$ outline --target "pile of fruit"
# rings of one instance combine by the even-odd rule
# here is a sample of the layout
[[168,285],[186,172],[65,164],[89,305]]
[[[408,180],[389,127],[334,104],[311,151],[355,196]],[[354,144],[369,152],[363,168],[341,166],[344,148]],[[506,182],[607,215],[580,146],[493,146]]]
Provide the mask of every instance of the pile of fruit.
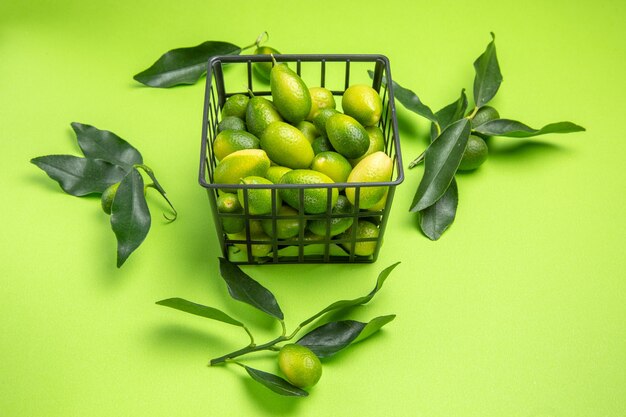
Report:
[[[375,221],[360,219],[355,226],[353,212],[361,210],[381,211],[385,206],[388,188],[382,186],[350,187],[348,183],[386,182],[391,180],[394,162],[385,152],[384,134],[378,126],[382,111],[382,102],[378,93],[371,86],[359,84],[348,87],[341,98],[342,113],[338,110],[333,93],[324,87],[308,87],[301,78],[284,63],[274,63],[269,72],[271,100],[261,96],[233,95],[225,101],[212,147],[217,164],[213,173],[213,183],[220,184],[217,206],[219,212],[230,215],[221,216],[224,231],[231,240],[247,240],[245,213],[262,218],[248,222],[252,241],[270,241],[272,237],[283,240],[298,238],[302,229],[305,240],[313,242],[336,237],[346,250],[358,256],[370,256],[374,252],[379,231]],[[304,188],[302,200],[300,195],[301,189],[294,187],[272,189],[271,184],[329,184],[346,183],[337,187]],[[272,251],[272,244],[251,244],[252,257],[264,257]],[[229,188],[227,184],[259,184],[261,188]],[[356,239],[372,239],[351,244],[345,240],[353,235],[352,227],[356,227]],[[306,215],[318,215],[306,220],[298,215],[302,212]]]

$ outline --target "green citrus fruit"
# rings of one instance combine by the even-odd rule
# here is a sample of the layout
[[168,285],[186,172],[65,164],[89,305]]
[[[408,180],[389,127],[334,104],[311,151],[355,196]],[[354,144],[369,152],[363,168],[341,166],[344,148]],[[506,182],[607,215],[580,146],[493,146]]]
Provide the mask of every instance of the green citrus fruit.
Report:
[[[362,159],[353,169],[347,181],[348,183],[360,182],[364,183],[371,182],[385,182],[390,180],[392,175],[393,165],[392,159],[383,152],[379,151],[372,154]],[[367,209],[378,203],[385,193],[388,187],[383,186],[360,186],[359,205],[359,209]],[[346,195],[352,204],[356,204],[356,188],[346,187]]]
[[[300,231],[300,225],[301,223],[299,219],[291,216],[298,216],[298,211],[287,205],[282,205],[278,210],[276,222],[276,232],[274,232],[274,224],[272,219],[264,219],[260,221],[264,232],[268,235],[280,239],[287,239],[292,238],[298,235]],[[307,220],[303,220],[305,226]],[[281,218],[283,217],[291,217],[289,218]]]
[[[230,153],[219,162],[214,171],[214,183],[219,184],[239,184],[241,179],[250,176],[264,176],[270,165],[270,161],[265,151],[258,149],[246,149]],[[221,190],[228,192],[230,190],[226,187]]]
[[385,147],[385,141],[384,136],[382,131],[379,127],[375,126],[371,126],[369,127],[365,127],[365,129],[368,133],[370,141],[369,147],[363,156],[355,159],[351,159],[350,162],[354,167],[359,162],[365,157],[375,152],[380,151],[384,151]]
[[327,108],[319,111],[317,113],[313,119],[313,122],[317,129],[320,135],[327,136],[326,128],[326,124],[329,118],[334,115],[341,113],[333,108]]
[[306,121],[302,121],[296,125],[295,125],[304,135],[311,144],[315,138],[319,136],[319,133],[317,129],[313,123],[305,120]]
[[295,386],[302,388],[306,388],[314,386],[319,380],[322,374],[322,366],[318,357],[307,347],[296,344],[287,344],[280,349],[278,356],[278,364],[281,371],[289,382]]
[[470,135],[458,169],[464,171],[476,169],[485,162],[488,157],[488,148],[486,142],[482,138],[475,135]]
[[[237,194],[240,203],[242,207],[246,208],[245,200],[247,195],[247,203],[248,213],[254,215],[259,215],[270,214],[272,211],[272,190],[268,188],[248,188],[244,189],[238,189]],[[241,184],[250,184],[271,185],[273,183],[265,178],[258,176],[248,176],[241,180]],[[276,201],[276,208],[280,207],[281,203],[278,192],[275,189],[274,193]]]
[[246,109],[249,101],[249,97],[243,94],[236,94],[231,96],[226,100],[222,109],[221,114],[222,118],[233,116],[237,117],[241,119],[245,119]]
[[357,84],[349,87],[344,93],[342,100],[342,106],[344,113],[351,116],[364,126],[373,126],[377,124],[382,114],[382,102],[380,97],[376,91],[370,86],[362,84]]
[[331,91],[323,87],[310,87],[309,90],[311,96],[312,102],[311,109],[306,119],[307,120],[311,121],[319,111],[323,109],[329,108],[336,109],[336,103],[333,95]]
[[268,168],[268,169],[265,175],[265,178],[271,181],[272,183],[277,184],[279,183],[281,178],[286,172],[291,171],[291,168],[281,166],[277,165],[273,165]]
[[246,116],[245,120],[248,131],[259,138],[267,126],[274,121],[281,121],[283,120],[275,106],[272,102],[262,97],[252,97],[249,101],[246,111]]
[[267,126],[261,137],[260,144],[262,149],[266,151],[270,159],[277,164],[291,168],[305,168],[309,167],[314,156],[314,153],[310,143],[301,131],[295,127],[285,122],[277,121]]
[[258,138],[250,133],[245,131],[235,130],[226,130],[219,133],[216,137],[213,143],[213,149],[215,158],[221,160],[229,154],[239,150],[250,149],[257,149],[261,146]]
[[309,90],[298,74],[291,70],[285,63],[280,64],[275,64],[270,73],[270,87],[273,101],[275,105],[282,117],[291,123],[296,124],[305,119],[309,113],[311,108],[311,98]]
[[[256,231],[250,231],[250,241],[254,241],[257,243],[250,243],[251,255],[254,257],[263,257],[268,255],[272,250],[272,243],[262,243],[266,241],[271,241],[271,238],[265,234],[262,230]],[[247,241],[246,230],[236,233],[227,235],[229,239],[236,240]],[[234,243],[235,246],[242,251],[247,252],[248,247],[248,243]]]
[[369,211],[383,211],[386,205],[388,194],[389,189],[387,187],[382,198],[376,203],[367,209]]
[[[270,73],[272,68],[272,61],[266,62],[255,62],[253,65],[255,72],[263,79],[267,81],[270,77]],[[254,52],[255,55],[260,55],[281,54],[278,50],[268,46],[262,46],[257,48]]]
[[219,123],[217,127],[217,131],[220,132],[228,130],[232,130],[245,131],[246,127],[245,122],[241,118],[234,116],[227,116],[222,119]]
[[334,149],[332,145],[326,136],[320,136],[316,138],[315,138],[312,143],[312,148],[315,154],[318,154],[322,152],[329,151],[334,151]]
[[482,124],[492,120],[500,118],[498,111],[494,108],[490,106],[482,106],[477,112],[474,116],[471,121],[471,127],[474,128]]
[[[367,241],[358,241],[361,239],[377,239],[379,235],[379,229],[374,223],[364,220],[359,220],[357,224],[356,235],[356,240],[354,246],[354,254],[358,256],[371,256],[375,251],[377,243],[377,240]],[[352,239],[352,229],[353,231],[354,224],[339,236],[341,239]],[[351,242],[344,242],[340,244],[348,251],[352,253],[353,250],[353,246]]]
[[[305,213],[314,214],[318,214],[326,212],[328,203],[328,192],[327,188],[281,188],[280,193],[282,200],[294,208],[299,210],[300,202],[300,192],[303,192],[303,209]],[[305,169],[297,169],[288,172],[281,177],[280,184],[292,184],[296,185],[303,184],[333,184],[333,180],[326,175],[316,171]],[[331,208],[336,204],[338,196],[338,190],[335,188],[331,188]]]
[[119,182],[113,184],[106,189],[102,194],[101,199],[101,204],[103,211],[107,214],[111,214],[111,212],[113,201],[120,183]]
[[339,153],[330,151],[322,152],[315,155],[311,164],[310,168],[316,171],[321,172],[327,175],[335,182],[339,183],[346,182],[352,170],[352,167],[349,161]]
[[[226,214],[236,214],[240,215],[243,214],[243,208],[239,202],[237,195],[230,193],[222,193],[217,200],[217,209],[219,213]],[[223,216],[221,218],[224,232],[229,233],[237,233],[245,229],[245,220],[243,216]]]
[[334,114],[326,121],[326,131],[330,142],[335,150],[347,158],[351,159],[358,158],[365,154],[370,145],[370,141],[368,133],[360,123],[349,115],[341,114]]
[[[327,228],[329,224],[329,236],[335,236],[341,234],[352,225],[354,218],[352,217],[332,217],[327,219],[311,220],[308,223],[308,229],[316,235],[321,236],[326,236]],[[332,210],[332,215],[345,214],[351,214],[353,210],[353,206],[345,196],[339,195],[336,203]]]

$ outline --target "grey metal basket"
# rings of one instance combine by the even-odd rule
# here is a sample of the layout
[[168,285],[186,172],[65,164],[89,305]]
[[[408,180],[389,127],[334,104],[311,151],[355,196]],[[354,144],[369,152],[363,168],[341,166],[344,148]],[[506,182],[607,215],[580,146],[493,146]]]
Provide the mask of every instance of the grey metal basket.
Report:
[[[217,134],[217,126],[220,120],[220,111],[227,98],[235,94],[247,94],[251,92],[256,96],[267,96],[271,94],[268,84],[258,79],[253,70],[253,62],[271,62],[271,56],[265,55],[215,56],[208,63],[203,119],[202,140],[200,156],[199,184],[207,190],[213,218],[223,256],[236,263],[243,264],[324,263],[370,263],[376,260],[382,245],[396,187],[403,181],[404,177],[389,60],[384,55],[355,54],[331,55],[273,55],[277,62],[285,62],[302,77],[308,80],[307,85],[326,87],[336,96],[341,96],[355,78],[368,80],[383,100],[383,112],[378,125],[383,133],[386,153],[394,162],[392,180],[385,182],[350,183],[349,188],[355,188],[355,203],[352,212],[341,214],[333,213],[330,197],[325,212],[321,214],[308,214],[303,212],[304,190],[308,188],[325,189],[329,198],[334,189],[344,189],[348,183],[294,185],[290,184],[245,184],[227,185],[231,189],[243,190],[244,208],[243,213],[220,213],[217,208],[218,191],[223,185],[213,184],[213,175],[217,162],[213,154],[212,144]],[[301,226],[298,236],[285,240],[269,237],[260,240],[251,235],[251,222],[259,220],[270,221],[276,231],[276,220],[297,219]],[[330,221],[334,218],[351,218],[355,226],[359,220],[366,220],[378,226],[378,237],[357,238],[357,226],[339,236],[330,236]],[[375,211],[359,209],[359,197],[363,187],[388,186],[388,193],[386,203],[383,209]],[[266,215],[254,215],[248,212],[248,190],[259,188],[271,189],[273,203],[272,212]],[[295,215],[287,217],[277,215],[276,196],[282,188],[299,189],[300,208]],[[245,236],[230,238],[223,230],[223,219],[238,218],[246,223]],[[307,239],[306,220],[327,220],[326,236],[318,236],[314,242]],[[362,242],[371,242],[376,246],[370,256],[359,256],[349,249]],[[264,256],[253,256],[253,245],[261,245],[270,251]],[[367,71],[374,72],[371,81],[367,77]]]

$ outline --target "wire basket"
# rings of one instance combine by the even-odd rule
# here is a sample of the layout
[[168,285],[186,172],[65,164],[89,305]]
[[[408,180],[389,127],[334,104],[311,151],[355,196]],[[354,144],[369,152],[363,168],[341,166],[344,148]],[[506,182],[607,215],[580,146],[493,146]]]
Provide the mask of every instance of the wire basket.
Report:
[[[351,84],[369,84],[378,92],[383,102],[382,113],[378,126],[384,134],[384,152],[393,159],[393,170],[390,182],[374,182],[318,184],[229,184],[227,188],[241,192],[243,211],[236,213],[218,212],[217,200],[225,184],[214,184],[213,177],[217,161],[213,153],[213,142],[218,133],[217,126],[221,119],[220,112],[227,98],[235,94],[252,94],[256,96],[271,96],[269,84],[253,71],[255,62],[271,62],[270,55],[215,56],[208,63],[203,122],[199,182],[207,191],[213,218],[223,256],[237,264],[332,263],[374,263],[380,251],[396,188],[404,179],[390,65],[386,56],[364,54],[294,55],[273,55],[277,62],[285,62],[298,73],[309,87],[318,86],[328,88],[336,98],[341,96]],[[249,191],[260,188],[271,190],[272,210],[269,215],[252,215],[248,210]],[[361,191],[367,187],[387,187],[387,197],[383,208],[363,210],[359,206]],[[295,220],[299,226],[298,235],[282,240],[256,231],[262,222],[277,231],[277,221]],[[323,189],[327,196],[327,207],[323,214],[309,214],[304,212],[305,190],[312,188]],[[330,197],[334,190],[342,190],[349,186],[355,190],[354,203],[349,213],[334,213]],[[288,216],[278,215],[279,206],[276,201],[282,189],[297,189],[299,198],[299,208],[296,213]],[[339,219],[350,219],[352,227],[337,236],[331,236],[330,223]],[[224,233],[223,221],[239,221],[245,224],[244,231],[235,235]],[[307,222],[321,220],[326,223],[326,234],[313,236],[306,226]],[[359,227],[368,221],[368,228],[376,233],[359,237]]]

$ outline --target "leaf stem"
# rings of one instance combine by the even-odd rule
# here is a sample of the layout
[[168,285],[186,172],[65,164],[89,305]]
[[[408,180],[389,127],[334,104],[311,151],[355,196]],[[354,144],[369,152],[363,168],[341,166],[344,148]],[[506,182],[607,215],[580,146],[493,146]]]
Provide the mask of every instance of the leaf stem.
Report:
[[411,169],[418,165],[424,160],[426,151],[424,151],[408,165],[408,168]]
[[276,344],[290,339],[284,336],[280,336],[272,340],[263,344],[257,345],[250,345],[243,348],[222,356],[210,360],[209,366],[213,366],[227,361],[246,354],[263,350],[273,350]]
[[438,137],[441,133],[441,127],[439,123],[438,122],[434,122],[435,127],[436,127],[437,135]]
[[177,218],[178,214],[176,210],[171,202],[167,196],[165,191],[156,178],[152,169],[146,165],[142,164],[135,164],[134,167],[142,169],[152,180],[154,184],[151,184],[152,188],[156,189],[166,201],[170,207],[173,212],[174,216],[172,219],[163,213],[164,218],[169,222],[173,222]]
[[479,109],[478,105],[477,107],[475,107],[471,113],[467,116],[466,117],[470,120],[472,120],[474,116],[475,116]]
[[257,38],[254,43],[243,48],[241,48],[242,52],[253,47],[259,47],[262,42],[267,42],[265,41],[269,40],[269,35],[267,31],[263,31]]

